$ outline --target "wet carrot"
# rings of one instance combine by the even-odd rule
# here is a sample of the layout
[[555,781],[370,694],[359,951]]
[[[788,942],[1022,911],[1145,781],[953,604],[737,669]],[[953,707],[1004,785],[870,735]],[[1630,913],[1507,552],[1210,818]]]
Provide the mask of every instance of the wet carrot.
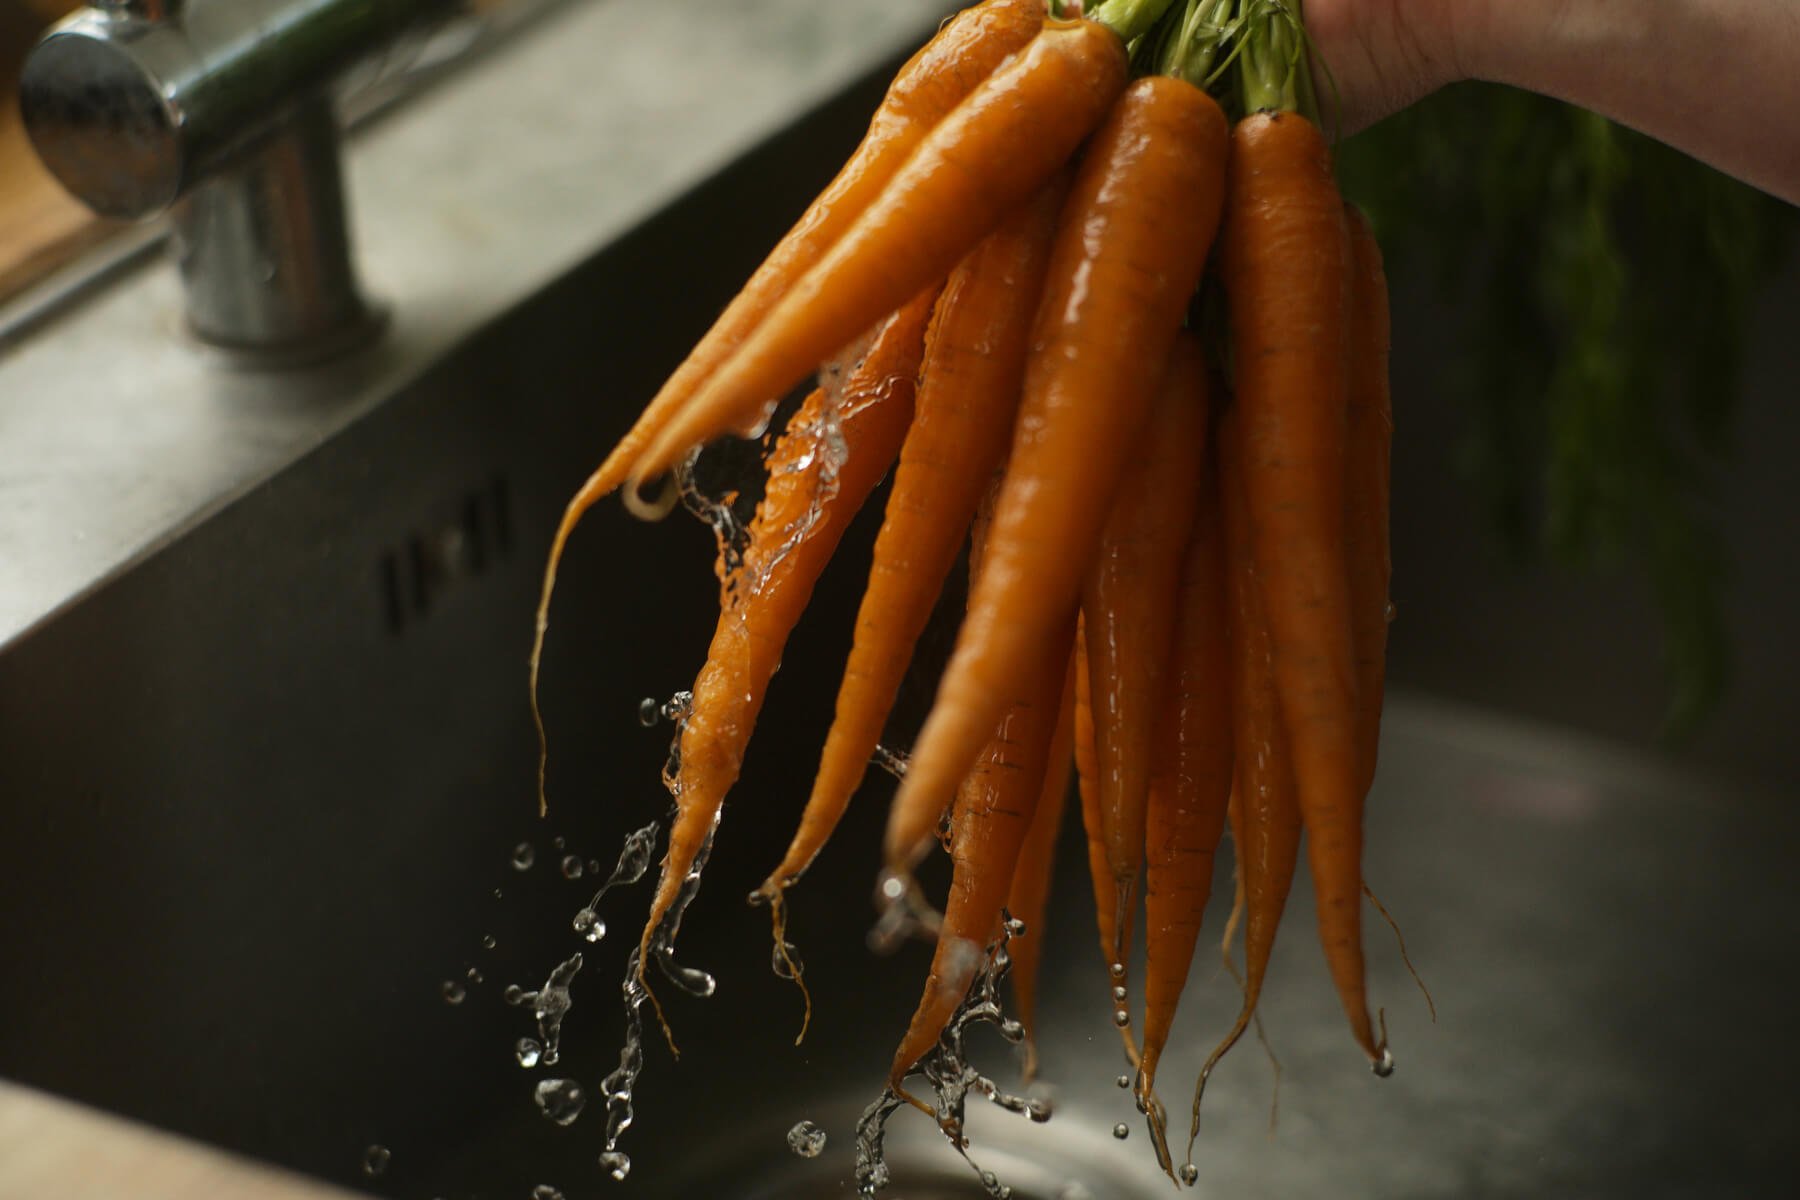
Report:
[[1031,323],[1066,182],[1059,178],[1015,213],[958,266],[945,285],[930,325],[913,421],[902,448],[836,704],[836,712],[800,824],[782,860],[752,898],[780,905],[782,892],[804,872],[841,819],[874,751],[916,644],[963,542],[976,508],[1005,454],[1018,402]]
[[[1074,752],[1089,879],[1093,894],[1101,955],[1110,986],[1124,984],[1127,965],[1112,958],[1114,946],[1130,943],[1134,912],[1119,910],[1119,896],[1108,864],[1105,834],[1102,822],[1090,689],[1091,685],[1083,624],[1078,615],[1075,653],[1076,667],[1076,699],[1073,724]],[[1129,1063],[1135,1068],[1140,1058],[1133,1030],[1129,1024],[1119,1026],[1122,1048]]]
[[[1206,432],[1206,368],[1199,342],[1185,333],[1175,341],[1149,419],[1139,432],[1136,448],[1113,498],[1100,543],[1083,584],[1082,609],[1094,720],[1100,814],[1109,871],[1121,911],[1136,912],[1146,841],[1146,817],[1156,736],[1167,702],[1183,561],[1198,500]],[[1125,936],[1107,950],[1109,963],[1130,964],[1132,948]],[[1112,983],[1114,994],[1130,985],[1120,978]],[[1129,925],[1122,923],[1115,931],[1128,937]],[[1119,1001],[1116,1011],[1128,1014],[1128,1005]]]
[[[1175,669],[1160,731],[1146,817],[1145,906],[1145,1019],[1137,1085],[1139,1101],[1150,1116],[1156,1152],[1165,1170],[1170,1168],[1162,1106],[1154,1094],[1156,1072],[1189,973],[1213,881],[1215,858],[1225,825],[1233,765],[1223,537],[1213,456],[1206,452],[1196,470],[1199,496],[1183,558],[1178,601],[1179,625],[1172,657]],[[1201,410],[1200,432],[1204,433],[1205,377],[1203,366],[1196,370],[1195,407]]]
[[1376,1040],[1366,999],[1361,926],[1362,801],[1356,670],[1344,517],[1347,424],[1349,241],[1325,138],[1316,125],[1295,112],[1277,111],[1248,116],[1234,129],[1222,273],[1229,304],[1236,393],[1242,427],[1244,487],[1250,510],[1254,554],[1270,630],[1277,690],[1294,763],[1324,953],[1354,1038],[1379,1074],[1391,1070],[1391,1058]]
[[1029,668],[1048,634],[1073,618],[1084,573],[1103,532],[1108,507],[1094,498],[1112,496],[1154,398],[1157,385],[1215,231],[1227,134],[1223,114],[1202,91],[1170,78],[1148,78],[1129,87],[1087,148],[1057,233],[1006,475],[997,502],[986,567],[974,585],[967,617],[891,810],[884,850],[889,871],[908,872],[931,842],[931,830],[1007,704],[1008,684]]
[[902,1078],[932,1048],[965,997],[976,972],[984,961],[986,944],[994,937],[1020,854],[1041,797],[1049,753],[1062,708],[1061,699],[1068,671],[1067,646],[1073,633],[1073,619],[1040,645],[1040,652],[1018,680],[1015,693],[986,748],[960,789],[953,807],[950,840],[953,873],[931,969],[923,996],[890,1067],[889,1086],[920,1108],[932,1113],[931,1107],[905,1093]]
[[1093,21],[1049,21],[1029,45],[985,80],[925,138],[879,197],[813,268],[795,283],[753,334],[649,445],[631,471],[637,485],[670,469],[693,448],[727,432],[753,426],[762,412],[828,355],[931,281],[942,278],[1011,212],[1049,180],[1102,118],[1126,82],[1126,55],[1118,35]]
[[[1043,26],[1043,0],[985,0],[950,19],[896,74],[862,141],[831,183],[821,192],[661,388],[632,427],[571,500],[554,535],[545,571],[530,663],[530,680],[534,711],[540,660],[557,570],[571,532],[589,508],[623,483],[641,451],[757,326],[793,283],[815,264],[877,196],[929,131],[1005,60],[1027,44]],[[542,766],[540,762],[539,799],[543,806]]]
[[1075,667],[1072,654],[1065,677],[1059,717],[1049,746],[1040,797],[1015,869],[1006,904],[1007,911],[1025,927],[1011,943],[1012,970],[1010,978],[1016,1013],[1025,1033],[1025,1061],[1023,1073],[1028,1082],[1037,1075],[1037,982],[1047,936],[1046,919],[1056,851],[1071,774],[1075,686]]
[[1388,385],[1390,325],[1386,284],[1380,249],[1365,216],[1348,206],[1352,259],[1346,489],[1346,524],[1353,638],[1358,684],[1357,742],[1360,748],[1360,791],[1366,795],[1375,774],[1385,679],[1385,659],[1390,607],[1389,477],[1392,416]]
[[726,794],[735,781],[768,685],[815,584],[858,508],[893,463],[911,415],[915,381],[933,296],[927,292],[896,313],[875,336],[862,360],[850,369],[836,404],[824,389],[816,390],[793,418],[768,459],[769,482],[751,525],[740,575],[719,621],[693,690],[693,702],[678,736],[679,763],[671,786],[677,809],[661,874],[640,945],[639,978],[655,952],[668,958],[673,931],[663,934],[662,925],[718,821]]
[[1204,1088],[1218,1062],[1235,1045],[1254,1018],[1278,929],[1297,865],[1302,823],[1274,679],[1273,652],[1253,550],[1250,520],[1242,475],[1243,446],[1239,412],[1233,407],[1219,421],[1217,439],[1220,508],[1224,538],[1233,779],[1229,812],[1243,902],[1245,953],[1244,998],[1237,1020],[1203,1065],[1194,1096],[1190,1140],[1197,1134]]

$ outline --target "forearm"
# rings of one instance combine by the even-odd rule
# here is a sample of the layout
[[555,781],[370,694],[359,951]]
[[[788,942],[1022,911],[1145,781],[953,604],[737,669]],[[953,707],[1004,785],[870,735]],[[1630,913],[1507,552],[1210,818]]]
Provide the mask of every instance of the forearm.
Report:
[[1481,17],[1458,31],[1457,60],[1467,74],[1540,92],[1605,114],[1789,201],[1800,204],[1800,3],[1795,0],[1470,0]]

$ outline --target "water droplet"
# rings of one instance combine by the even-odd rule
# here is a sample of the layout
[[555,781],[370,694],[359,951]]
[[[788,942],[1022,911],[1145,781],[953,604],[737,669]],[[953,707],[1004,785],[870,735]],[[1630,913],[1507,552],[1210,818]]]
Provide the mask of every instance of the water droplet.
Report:
[[[530,869],[535,861],[535,851],[531,844],[523,842],[514,847],[511,862],[515,870],[522,871]],[[498,899],[498,888],[495,895]]]
[[1120,1140],[1126,1140],[1129,1136],[1129,1127],[1125,1122],[1121,1122],[1114,1125],[1112,1132],[1114,1137]]
[[783,942],[771,950],[771,967],[774,974],[780,978],[790,980],[797,978],[804,970],[804,965],[801,961],[794,944],[790,942]]
[[496,948],[497,944],[497,940],[492,934],[482,936],[481,943],[482,948],[488,950],[492,950]]
[[1005,924],[1006,933],[1011,937],[1021,937],[1026,931],[1026,924],[1023,920],[1016,918],[1011,918]]
[[1053,1117],[1055,1110],[1055,1103],[1052,1097],[1046,1095],[1032,1098],[1028,1103],[1025,1111],[1028,1119],[1036,1123],[1043,1123],[1048,1121]]
[[1115,1001],[1123,1002],[1128,998],[1128,990],[1124,985],[1116,986],[1112,990],[1112,995]]
[[593,874],[598,874],[600,867],[598,859],[589,859],[586,865],[588,873]]
[[515,1057],[518,1063],[522,1068],[529,1069],[535,1068],[540,1062],[542,1051],[541,1045],[533,1039],[527,1037],[523,1037],[518,1040],[515,1049]]
[[827,1140],[827,1133],[811,1120],[802,1120],[794,1125],[787,1133],[787,1144],[791,1151],[801,1157],[810,1159],[818,1157],[825,1147]]
[[1387,623],[1391,623],[1397,618],[1397,606],[1391,601],[1385,606],[1384,613],[1384,618]]
[[560,867],[564,877],[571,880],[579,878],[583,874],[584,868],[583,860],[575,855],[567,855],[562,859]]
[[1124,1009],[1119,1009],[1114,1012],[1113,1017],[1113,1021],[1115,1025],[1121,1028],[1127,1027],[1130,1023],[1130,1016],[1128,1011]]
[[502,993],[502,998],[507,1005],[517,1006],[526,1003],[530,994],[517,984],[509,984]]
[[660,705],[654,698],[646,697],[639,702],[637,716],[640,725],[647,728],[656,724],[660,714]]
[[1196,1185],[1199,1175],[1198,1166],[1192,1162],[1186,1162],[1180,1167],[1178,1172],[1181,1182],[1189,1186]]
[[880,881],[879,892],[882,899],[892,902],[900,900],[905,895],[905,883],[898,875],[888,874]]
[[1384,1046],[1381,1049],[1379,1059],[1373,1064],[1372,1069],[1377,1077],[1385,1078],[1391,1076],[1395,1068],[1394,1058],[1388,1048]]
[[544,1116],[558,1125],[567,1126],[577,1119],[587,1102],[586,1091],[575,1080],[558,1078],[542,1080],[536,1086],[534,1099]]
[[556,967],[543,987],[533,995],[534,1014],[543,1046],[542,1061],[545,1065],[555,1065],[559,1058],[559,1040],[562,1023],[573,1003],[568,987],[583,965],[583,958],[578,952]]
[[441,991],[444,1001],[451,1005],[459,1005],[465,997],[465,989],[459,982],[452,980],[445,980],[441,986]]
[[496,887],[492,893],[493,899],[497,900],[501,900],[503,897],[502,889]]
[[998,1029],[1000,1036],[1009,1042],[1016,1044],[1023,1041],[1025,1034],[1024,1026],[1019,1020],[1007,1019],[1001,1022]]
[[631,1169],[631,1161],[628,1155],[615,1150],[602,1153],[599,1157],[599,1164],[610,1173],[611,1177],[616,1181],[622,1181],[626,1179]]
[[563,1193],[552,1185],[540,1184],[533,1188],[531,1195],[531,1200],[565,1200]]
[[1127,1074],[1120,1074],[1115,1081],[1117,1088],[1124,1089],[1131,1087],[1131,1077]]
[[599,942],[606,935],[606,924],[592,908],[583,908],[573,918],[573,929],[591,943]]
[[991,1170],[983,1169],[980,1174],[980,1179],[983,1186],[991,1192],[995,1189],[998,1183],[997,1175]]
[[560,851],[564,849],[566,844],[565,839],[559,835],[552,838],[552,845],[553,849]]
[[391,1159],[391,1152],[384,1146],[375,1143],[366,1149],[362,1165],[363,1174],[371,1178],[377,1177],[385,1173]]
[[678,691],[671,696],[670,700],[662,705],[660,711],[663,718],[675,721],[679,721],[685,718],[691,710],[694,694],[690,691]]
[[470,984],[479,984],[484,982],[484,977],[476,967],[470,967],[465,975]]
[[1109,965],[1109,971],[1112,978],[1117,979],[1123,979],[1125,975],[1125,968],[1123,963],[1115,962]]

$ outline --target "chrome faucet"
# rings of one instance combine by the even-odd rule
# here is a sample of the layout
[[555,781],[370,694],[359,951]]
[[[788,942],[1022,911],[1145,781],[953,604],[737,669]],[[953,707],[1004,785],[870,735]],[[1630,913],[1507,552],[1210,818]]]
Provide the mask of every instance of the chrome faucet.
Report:
[[328,90],[333,80],[416,23],[457,6],[455,0],[95,0],[46,34],[30,54],[20,78],[20,104],[26,127],[43,162],[67,189],[99,215],[138,220],[168,212],[190,329],[199,339],[267,362],[324,357],[361,344],[380,327],[378,313],[362,296],[352,263],[340,166],[338,125]]

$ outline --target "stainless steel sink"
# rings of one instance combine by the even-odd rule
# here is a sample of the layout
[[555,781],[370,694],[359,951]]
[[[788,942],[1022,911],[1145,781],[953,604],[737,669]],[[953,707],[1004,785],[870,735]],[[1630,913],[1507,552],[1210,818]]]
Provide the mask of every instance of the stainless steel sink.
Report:
[[[553,1073],[596,1087],[615,1062],[623,1027],[617,987],[647,885],[607,896],[608,939],[589,945],[570,926],[625,837],[667,808],[657,778],[670,727],[639,724],[638,703],[688,684],[711,629],[710,536],[691,521],[644,527],[606,504],[576,536],[558,594],[543,676],[552,747],[549,820],[537,819],[524,664],[539,573],[553,520],[586,469],[854,138],[876,95],[877,71],[772,137],[352,406],[305,448],[191,516],[0,645],[0,1075],[369,1193],[403,1198],[604,1194],[599,1100],[565,1128],[538,1113],[532,1088]],[[1786,1196],[1800,1160],[1792,1021],[1800,819],[1785,796],[1722,785],[1645,757],[1402,690],[1393,703],[1370,820],[1369,878],[1398,919],[1440,1010],[1435,1026],[1371,913],[1372,994],[1386,1009],[1400,1071],[1371,1078],[1342,1027],[1311,933],[1309,892],[1297,889],[1263,1012],[1283,1069],[1278,1132],[1268,1134],[1272,1076],[1257,1046],[1241,1047],[1214,1082],[1198,1157],[1203,1191],[1216,1196]],[[742,903],[786,843],[828,714],[874,522],[863,520],[795,637],[683,934],[682,957],[720,980],[706,1001],[661,988],[683,1054],[648,1046],[625,1192],[738,1199],[850,1195],[852,1124],[876,1091],[924,976],[926,946],[877,959],[863,949],[884,787],[876,782],[793,900],[790,933],[807,962],[816,1018],[798,1048],[799,994],[770,971],[767,917]],[[972,1155],[1025,1200],[1163,1195],[1120,1071],[1075,843],[1067,841],[1045,985],[1043,1050],[1058,1114],[1042,1128],[993,1109],[971,1119]],[[890,1140],[897,1198],[982,1196],[977,1176],[917,1113],[900,1112]],[[1202,955],[1163,1080],[1172,1110],[1234,1008],[1233,987]],[[558,1066],[521,1069],[514,1048],[535,1026],[505,987],[533,988],[574,951],[584,953]],[[808,1118],[830,1135],[818,1159],[790,1155],[785,1132]],[[995,1072],[1010,1071],[1011,1050],[994,1036],[979,1051]],[[928,691],[923,671],[903,704],[915,716]]]

